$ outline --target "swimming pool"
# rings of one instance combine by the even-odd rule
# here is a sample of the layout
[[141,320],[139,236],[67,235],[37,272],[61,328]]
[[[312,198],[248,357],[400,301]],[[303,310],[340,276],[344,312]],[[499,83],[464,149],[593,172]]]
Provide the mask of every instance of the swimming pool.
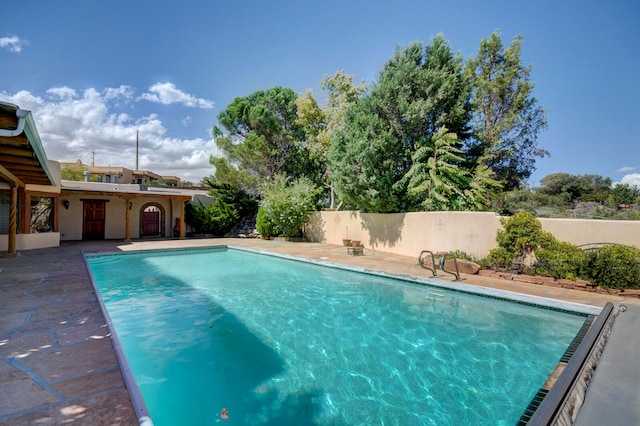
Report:
[[87,256],[90,269],[155,425],[214,424],[227,420],[228,424],[492,424],[515,424],[584,323],[586,314],[544,308],[369,275],[231,249],[201,249]]

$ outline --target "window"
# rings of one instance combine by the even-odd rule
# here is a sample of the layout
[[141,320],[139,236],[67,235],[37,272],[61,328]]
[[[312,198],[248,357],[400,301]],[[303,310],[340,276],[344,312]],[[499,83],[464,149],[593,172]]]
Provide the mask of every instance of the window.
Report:
[[9,222],[10,200],[10,195],[0,194],[0,234],[8,234],[9,230]]
[[31,210],[30,233],[37,233],[52,232],[54,228],[54,197],[43,197],[33,196],[31,199]]
[[115,184],[119,183],[119,175],[114,175],[114,183],[117,183]]
[[111,175],[105,175],[105,181],[106,183],[110,183],[111,181]]

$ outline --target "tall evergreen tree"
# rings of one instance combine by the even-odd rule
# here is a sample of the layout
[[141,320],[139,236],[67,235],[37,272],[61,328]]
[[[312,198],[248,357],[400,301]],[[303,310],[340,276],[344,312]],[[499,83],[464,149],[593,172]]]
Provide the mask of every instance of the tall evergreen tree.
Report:
[[424,48],[418,41],[404,49],[398,48],[391,60],[387,62],[378,79],[366,96],[345,112],[345,129],[338,132],[332,140],[329,158],[332,178],[336,186],[336,191],[342,199],[351,203],[356,207],[375,212],[405,211],[421,208],[407,192],[407,180],[402,179],[412,165],[412,155],[416,149],[431,144],[433,135],[443,126],[466,138],[469,114],[468,93],[462,74],[462,58],[458,55],[454,55],[442,36],[438,35],[430,46]]
[[467,144],[467,155],[472,167],[477,164],[483,164],[492,169],[496,176],[504,185],[506,190],[516,188],[535,170],[535,160],[550,154],[537,146],[537,136],[547,125],[546,114],[532,95],[534,83],[530,81],[531,66],[524,66],[520,59],[522,37],[518,36],[506,50],[497,31],[488,38],[482,40],[476,57],[469,59],[466,69],[466,75],[472,90],[471,99],[473,115],[473,139]]

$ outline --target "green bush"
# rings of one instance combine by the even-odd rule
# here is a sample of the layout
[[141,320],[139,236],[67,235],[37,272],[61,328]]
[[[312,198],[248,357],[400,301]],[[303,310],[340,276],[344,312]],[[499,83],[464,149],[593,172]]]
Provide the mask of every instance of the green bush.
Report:
[[540,248],[535,252],[538,262],[534,267],[532,272],[537,275],[547,276],[555,278],[563,278],[575,280],[579,276],[584,255],[584,251],[576,246],[572,244],[555,240],[552,243]]
[[231,206],[220,201],[215,201],[211,204],[205,206],[199,199],[197,204],[188,203],[185,212],[185,220],[196,232],[204,234],[223,235],[230,230],[238,221],[240,217],[237,211]]
[[502,269],[511,267],[512,264],[517,256],[517,254],[503,247],[498,247],[491,250],[488,255],[486,259],[482,260],[481,263],[482,267],[486,267],[496,269]]
[[259,210],[259,219],[257,223],[258,231],[264,236],[273,236],[292,237],[300,234],[302,226],[307,222],[311,213],[315,209],[319,194],[319,189],[307,178],[301,178],[291,181],[286,176],[276,176],[273,181],[263,186],[263,198]]
[[606,288],[617,289],[636,289],[640,288],[640,249],[621,245],[610,245],[591,251],[585,253],[581,268],[581,276],[593,283]]
[[275,235],[275,229],[274,225],[271,221],[266,209],[259,206],[256,219],[256,228],[258,232],[259,232],[261,236],[266,238],[271,237]]
[[211,204],[205,205],[199,200],[195,203],[187,203],[185,218],[188,224],[198,233],[206,233],[216,235],[223,235],[230,231],[239,221],[241,218],[255,214],[257,207],[257,202],[255,198],[251,196],[241,189],[228,184],[224,184],[215,182],[207,182],[210,188],[209,193],[213,200]]
[[503,247],[517,256],[521,254],[528,245],[534,248],[548,245],[552,243],[555,238],[549,233],[542,230],[541,224],[532,214],[525,212],[520,212],[508,218],[502,218],[501,222],[504,228],[498,231],[496,239],[498,243],[499,247]]
[[525,249],[529,247],[535,250],[541,247],[546,247],[552,244],[555,240],[551,234],[543,230],[539,221],[531,214],[527,212],[520,212],[508,218],[501,218],[503,229],[497,232],[496,240],[498,244],[498,247],[490,251],[487,257],[482,263],[495,269],[500,268],[512,268],[514,261],[524,254]]
[[[520,212],[509,218],[500,219],[504,229],[498,231],[496,239],[498,243],[498,247],[490,251],[489,255],[482,263],[487,266],[496,269],[500,268],[515,269],[523,273],[540,275],[558,278],[576,279],[579,274],[583,256],[582,250],[569,243],[559,241],[551,234],[543,230],[540,222],[532,214],[525,212]],[[515,263],[524,256],[523,255],[527,249],[532,249],[537,261],[532,267],[526,268]]]

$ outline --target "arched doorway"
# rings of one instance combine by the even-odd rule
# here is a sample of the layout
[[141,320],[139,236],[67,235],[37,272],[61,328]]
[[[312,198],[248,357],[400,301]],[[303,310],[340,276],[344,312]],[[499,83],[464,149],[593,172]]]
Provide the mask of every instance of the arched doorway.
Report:
[[147,203],[141,207],[140,214],[140,237],[165,237],[165,211],[163,207],[156,203]]

